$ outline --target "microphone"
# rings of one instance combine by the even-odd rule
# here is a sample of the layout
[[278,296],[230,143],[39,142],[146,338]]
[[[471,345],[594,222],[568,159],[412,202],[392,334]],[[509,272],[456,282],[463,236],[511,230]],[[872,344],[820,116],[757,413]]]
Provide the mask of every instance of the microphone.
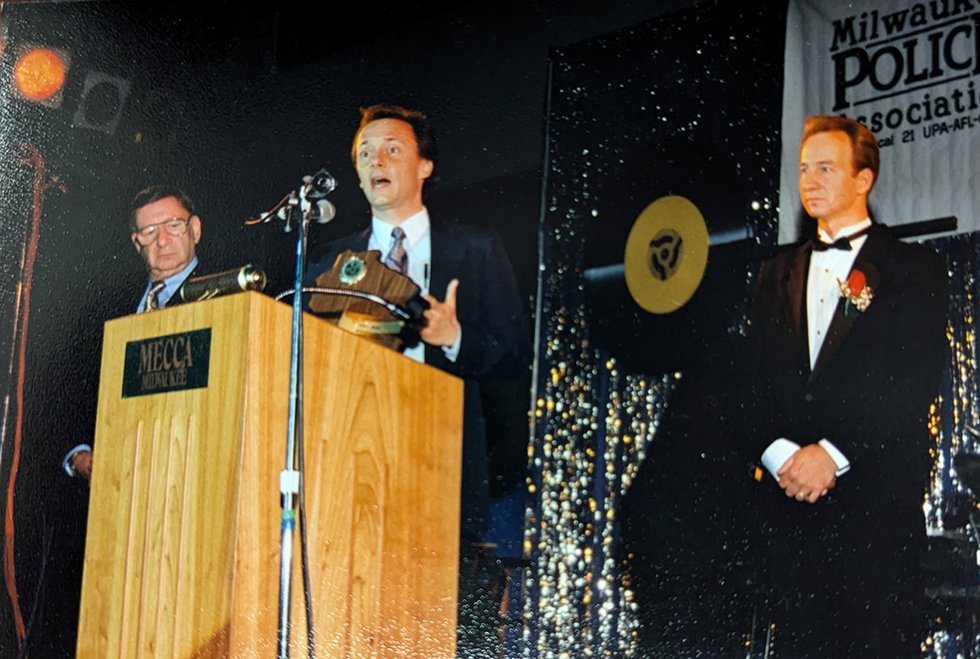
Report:
[[184,303],[209,299],[220,296],[249,290],[262,291],[266,284],[266,276],[264,272],[250,263],[242,267],[210,275],[196,277],[186,280],[174,296],[175,302]]
[[315,175],[311,176],[308,175],[303,177],[303,196],[310,201],[314,201],[322,199],[336,188],[337,184],[333,176],[328,173],[325,169],[320,169]]
[[316,221],[320,224],[325,224],[331,221],[336,215],[336,207],[329,201],[325,199],[321,199],[315,203],[316,211]]

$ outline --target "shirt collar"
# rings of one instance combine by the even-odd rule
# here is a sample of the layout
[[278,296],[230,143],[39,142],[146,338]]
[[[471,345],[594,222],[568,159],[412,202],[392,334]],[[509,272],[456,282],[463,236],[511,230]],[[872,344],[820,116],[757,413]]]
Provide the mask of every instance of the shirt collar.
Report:
[[[164,288],[157,297],[161,303],[165,302],[175,293],[178,288],[198,265],[198,257],[195,255],[189,263],[179,272],[164,278]],[[147,290],[154,284],[152,279],[148,281]]]
[[[405,232],[406,240],[406,249],[410,249],[418,244],[419,240],[429,231],[430,221],[427,209],[424,205],[419,212],[411,216],[398,225]],[[395,225],[390,224],[381,220],[376,217],[372,217],[372,233],[377,244],[387,247],[391,240],[391,232]]]

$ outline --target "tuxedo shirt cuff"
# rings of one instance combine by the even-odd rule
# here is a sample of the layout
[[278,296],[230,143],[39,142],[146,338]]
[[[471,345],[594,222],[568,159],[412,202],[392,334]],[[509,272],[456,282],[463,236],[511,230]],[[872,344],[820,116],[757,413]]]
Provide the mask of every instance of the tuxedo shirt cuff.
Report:
[[837,468],[835,474],[838,477],[846,473],[850,470],[850,464],[848,458],[827,439],[822,439],[818,442],[828,453],[835,463]]
[[761,464],[777,481],[779,480],[778,471],[789,458],[799,450],[800,446],[794,442],[785,438],[779,438],[775,440],[766,448],[761,457]]

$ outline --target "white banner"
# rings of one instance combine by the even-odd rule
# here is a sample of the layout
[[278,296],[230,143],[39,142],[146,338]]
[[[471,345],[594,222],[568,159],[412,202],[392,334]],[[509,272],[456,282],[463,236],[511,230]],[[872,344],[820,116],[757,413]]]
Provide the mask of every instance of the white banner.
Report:
[[[798,239],[802,210],[798,193],[799,144],[804,117],[813,114],[839,114],[862,121],[877,135],[881,149],[881,166],[877,183],[868,201],[875,220],[891,226],[955,217],[957,234],[979,229],[980,183],[974,181],[980,150],[980,0],[928,0],[920,3],[906,0],[788,0],[782,126],[782,168],[780,191],[779,243],[784,244]],[[948,234],[953,231],[939,231],[929,236]]]

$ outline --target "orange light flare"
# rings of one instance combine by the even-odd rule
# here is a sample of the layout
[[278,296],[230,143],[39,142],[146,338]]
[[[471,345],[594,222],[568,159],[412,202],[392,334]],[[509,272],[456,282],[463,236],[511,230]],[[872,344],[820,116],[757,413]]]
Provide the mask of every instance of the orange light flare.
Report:
[[29,100],[40,101],[48,99],[55,95],[64,85],[66,78],[66,64],[56,52],[48,48],[35,48],[23,54],[18,60],[14,68],[14,83],[19,92]]

